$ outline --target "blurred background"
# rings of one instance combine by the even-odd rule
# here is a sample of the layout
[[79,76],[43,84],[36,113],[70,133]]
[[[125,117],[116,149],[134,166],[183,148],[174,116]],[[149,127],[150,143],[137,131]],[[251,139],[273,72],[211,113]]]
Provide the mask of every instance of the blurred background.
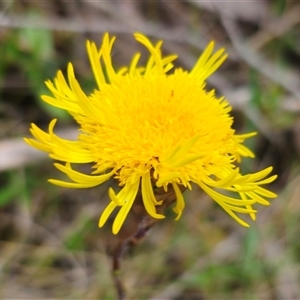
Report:
[[187,206],[180,220],[175,223],[172,212],[152,229],[139,245],[124,255],[121,274],[129,299],[256,299],[300,299],[300,200],[299,154],[300,149],[300,2],[283,0],[255,1],[108,1],[62,0],[50,1],[0,0],[0,269],[0,299],[116,299],[116,291],[110,275],[110,259],[106,256],[105,246],[110,234],[110,225],[103,229],[97,227],[99,216],[107,202],[107,185],[85,190],[75,190],[56,187],[47,182],[47,178],[60,178],[60,172],[53,167],[53,161],[42,153],[32,149],[23,142],[22,138],[28,135],[31,121],[45,130],[52,118],[58,118],[57,133],[64,137],[75,137],[77,127],[69,115],[40,101],[40,94],[50,94],[44,84],[45,80],[54,78],[59,68],[64,72],[69,61],[74,64],[77,78],[87,93],[96,87],[87,59],[85,41],[90,38],[100,45],[104,31],[116,35],[117,40],[113,49],[113,59],[116,68],[127,65],[135,52],[145,50],[133,40],[132,34],[137,31],[147,34],[153,42],[163,38],[163,54],[178,53],[176,67],[191,68],[209,41],[214,40],[217,48],[225,47],[229,55],[228,59],[208,81],[208,89],[214,88],[219,96],[224,95],[233,106],[234,126],[239,133],[257,131],[258,135],[246,143],[256,154],[256,159],[244,159],[242,166],[243,172],[254,172],[271,165],[279,178],[269,188],[278,194],[269,207],[258,206],[258,218],[249,229],[241,227],[210,199],[196,187],[185,195]]

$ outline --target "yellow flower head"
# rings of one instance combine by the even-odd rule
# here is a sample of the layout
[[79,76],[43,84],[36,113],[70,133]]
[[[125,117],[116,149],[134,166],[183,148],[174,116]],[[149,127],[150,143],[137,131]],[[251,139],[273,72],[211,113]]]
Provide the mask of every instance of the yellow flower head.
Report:
[[[237,135],[232,127],[232,118],[229,114],[231,107],[224,98],[216,98],[214,91],[205,90],[205,80],[227,59],[223,49],[213,53],[214,42],[209,44],[190,72],[178,68],[171,72],[176,55],[162,56],[161,51],[162,40],[154,45],[143,34],[135,33],[135,39],[146,47],[151,55],[144,67],[138,65],[140,54],[135,54],[129,66],[116,71],[111,60],[111,50],[115,39],[105,33],[100,50],[93,42],[87,41],[87,51],[98,88],[90,96],[84,93],[75,77],[72,64],[68,65],[68,81],[59,70],[53,82],[47,80],[46,84],[54,97],[42,96],[43,100],[52,105],[68,111],[81,127],[76,141],[71,141],[60,138],[53,131],[57,119],[50,123],[48,132],[43,131],[33,124],[30,130],[35,139],[24,139],[28,144],[38,149],[49,153],[51,158],[62,162],[54,165],[70,178],[72,182],[49,179],[51,183],[69,188],[87,188],[97,186],[112,177],[118,181],[121,189],[117,194],[110,187],[109,194],[111,201],[100,217],[99,226],[103,226],[112,212],[119,207],[112,229],[114,234],[118,233],[138,194],[141,193],[145,209],[150,216],[157,219],[165,218],[156,210],[164,201],[155,195],[154,188],[161,187],[166,191],[172,187],[177,199],[176,204],[173,209],[179,219],[185,205],[181,190],[190,189],[192,181],[197,184],[231,216],[242,225],[247,226],[235,213],[249,214],[254,220],[256,211],[251,206],[256,203],[270,205],[264,198],[275,198],[275,194],[260,186],[275,181],[276,175],[266,178],[271,171],[272,167],[253,174],[242,175],[236,165],[242,157],[254,157],[253,153],[241,143],[256,133]],[[72,164],[93,163],[93,172],[88,176],[72,169]],[[237,193],[237,198],[222,194],[222,190]]]

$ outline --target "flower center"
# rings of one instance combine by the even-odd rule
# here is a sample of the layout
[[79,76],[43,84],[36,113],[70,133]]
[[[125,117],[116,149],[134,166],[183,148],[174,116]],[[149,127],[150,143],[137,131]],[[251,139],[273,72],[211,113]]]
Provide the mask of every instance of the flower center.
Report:
[[99,122],[94,123],[86,118],[79,119],[83,132],[79,137],[92,152],[97,166],[113,161],[117,169],[122,169],[118,176],[127,178],[135,174],[140,177],[152,167],[156,168],[160,159],[167,156],[177,147],[185,144],[196,135],[200,138],[189,151],[188,155],[201,155],[211,157],[212,153],[219,152],[220,156],[234,151],[231,140],[235,130],[231,130],[232,118],[228,115],[229,109],[225,100],[215,98],[214,92],[206,92],[193,77],[178,68],[172,75],[158,75],[136,76],[128,75],[120,77],[112,84],[106,86],[100,91],[96,91],[90,98],[94,105],[98,105]]

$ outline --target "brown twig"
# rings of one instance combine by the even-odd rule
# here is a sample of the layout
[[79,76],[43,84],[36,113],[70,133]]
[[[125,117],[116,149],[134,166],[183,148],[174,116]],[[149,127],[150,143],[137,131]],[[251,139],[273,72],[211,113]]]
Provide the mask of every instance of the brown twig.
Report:
[[[126,298],[124,286],[120,275],[121,267],[121,262],[122,256],[126,251],[129,248],[135,247],[151,228],[156,224],[157,220],[149,216],[144,207],[141,191],[139,192],[136,198],[132,208],[128,215],[124,224],[116,237],[117,241],[111,240],[113,245],[108,245],[108,252],[110,252],[112,259],[112,276],[118,300],[123,300]],[[158,201],[162,200],[164,202],[159,206],[157,206],[157,212],[161,213],[177,199],[172,185],[169,185],[167,193],[163,188],[154,188],[155,197]],[[186,189],[183,185],[180,188],[182,192]]]
[[125,252],[127,241],[126,239],[118,244],[114,250],[112,257],[112,276],[118,299],[119,300],[124,300],[125,298],[125,289],[120,276],[121,266],[121,257],[123,252]]

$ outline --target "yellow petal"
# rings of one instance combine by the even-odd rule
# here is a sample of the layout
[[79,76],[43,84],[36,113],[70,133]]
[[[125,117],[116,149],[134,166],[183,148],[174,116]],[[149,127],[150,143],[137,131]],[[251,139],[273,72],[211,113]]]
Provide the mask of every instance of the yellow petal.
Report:
[[114,202],[110,202],[103,212],[102,213],[100,218],[98,224],[99,227],[103,227],[109,217],[113,211],[117,206]]
[[106,70],[110,84],[114,82],[116,77],[116,73],[113,67],[111,59],[111,51],[113,44],[115,40],[115,37],[112,37],[110,41],[109,36],[107,33],[104,36],[103,40],[102,49],[104,64],[105,64]]
[[66,174],[69,178],[77,183],[83,184],[87,184],[91,186],[95,186],[101,184],[106,181],[113,175],[113,171],[109,173],[102,175],[87,175],[76,171],[72,169],[70,164],[68,163],[64,166],[60,164],[56,163],[53,165],[62,172]]
[[89,41],[88,40],[86,45],[87,49],[90,62],[95,78],[95,79],[100,90],[101,90],[102,87],[105,86],[106,82],[102,67],[100,63],[100,58],[102,54],[102,51],[99,52],[99,54],[95,44]]
[[180,217],[185,206],[184,198],[183,197],[182,193],[179,188],[177,184],[176,183],[172,183],[173,188],[175,192],[176,198],[177,200],[176,205],[173,209],[174,212],[177,213],[177,218],[176,216],[175,220],[178,220]]
[[158,202],[155,198],[151,184],[150,174],[148,171],[142,178],[142,196],[144,205],[146,210],[152,218],[161,219],[165,218],[165,216],[160,214],[157,214],[156,212],[155,203],[159,204],[162,202]]
[[239,168],[235,168],[228,176],[220,180],[216,181],[211,179],[212,178],[207,177],[203,178],[203,182],[204,182],[210,185],[210,186],[219,187],[224,187],[231,186],[233,181],[239,174]]
[[257,187],[255,191],[255,193],[256,193],[268,198],[276,198],[277,196],[278,195],[274,193],[261,187]]
[[162,71],[163,69],[162,60],[161,58],[159,49],[162,43],[162,41],[159,41],[156,46],[155,49],[147,37],[139,33],[135,33],[134,35],[136,40],[145,46],[149,51],[151,53],[154,60],[156,66]]
[[214,42],[210,42],[196,63],[194,67],[191,72],[191,75],[195,76],[199,81],[203,81],[207,79],[212,73],[216,71],[217,68],[223,63],[227,56],[225,53],[223,56],[224,49],[219,49],[216,53],[212,55],[212,53],[214,46]]
[[247,200],[239,199],[232,198],[219,193],[208,187],[208,186],[201,182],[198,182],[198,185],[214,200],[220,204],[220,203],[224,203],[229,204],[236,206],[242,206],[254,204],[257,201],[252,199]]
[[180,177],[180,173],[178,172],[172,172],[165,174],[162,176],[160,176],[156,183],[156,186],[159,187],[160,187],[168,183],[173,181],[179,177]]
[[134,74],[136,70],[137,65],[141,55],[140,53],[136,53],[134,56],[130,65],[129,72],[128,70],[129,74]]
[[100,184],[102,183],[97,183],[93,182],[83,183],[67,182],[59,180],[54,179],[50,179],[47,181],[55,185],[67,188],[89,188],[94,187]]
[[114,202],[117,206],[121,206],[123,203],[118,198],[115,193],[113,189],[110,187],[109,190],[109,196],[112,202]]
[[48,153],[52,151],[52,147],[46,144],[44,144],[33,139],[24,138],[24,140],[28,145],[32,146],[32,147],[44,152],[47,152]]
[[125,202],[118,213],[114,221],[112,229],[113,234],[117,234],[121,228],[123,224],[128,213],[132,206],[137,194],[140,182],[138,180],[137,182],[133,184],[128,187],[128,191],[126,195],[125,196]]

